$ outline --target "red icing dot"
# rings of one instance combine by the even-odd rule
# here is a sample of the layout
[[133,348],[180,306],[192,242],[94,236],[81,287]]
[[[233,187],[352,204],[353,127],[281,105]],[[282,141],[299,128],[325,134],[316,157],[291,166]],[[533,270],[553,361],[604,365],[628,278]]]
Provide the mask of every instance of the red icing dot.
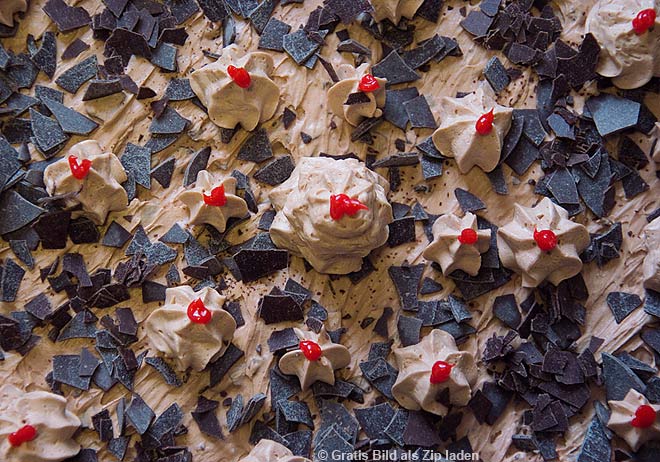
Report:
[[454,365],[441,360],[436,362],[435,362],[432,368],[430,379],[431,384],[439,384],[445,382],[449,379],[452,369]]
[[330,215],[333,220],[339,220],[345,215],[353,216],[360,210],[368,210],[367,206],[356,199],[351,198],[345,194],[339,194],[330,196]]
[[478,134],[482,135],[486,135],[490,133],[493,127],[494,117],[494,112],[493,114],[494,109],[492,109],[488,112],[480,116],[476,123],[475,128]]
[[549,252],[554,249],[557,245],[557,238],[555,234],[552,230],[547,230],[537,231],[535,228],[533,237],[538,246],[542,251]]
[[84,159],[80,162],[78,162],[78,158],[71,154],[68,158],[69,165],[73,176],[77,179],[80,180],[84,179],[88,174],[93,163],[88,159]]
[[215,206],[223,206],[226,204],[227,200],[225,192],[224,185],[220,185],[220,186],[213,188],[209,196],[205,192],[203,195],[204,202],[208,205]]
[[476,231],[470,228],[467,228],[462,230],[460,235],[459,235],[458,239],[461,244],[466,244],[471,245],[476,244],[478,240],[478,236]]
[[637,409],[635,413],[635,417],[631,421],[631,426],[638,428],[648,428],[652,426],[655,422],[656,418],[656,412],[652,406],[648,405],[640,405]]
[[320,346],[316,342],[309,340],[304,340],[299,343],[299,347],[305,357],[310,361],[316,361],[320,359],[322,355],[322,350]]
[[228,65],[227,70],[228,74],[237,85],[242,88],[248,88],[251,84],[251,78],[249,72],[244,68],[238,68],[232,65]]
[[37,434],[36,428],[30,425],[25,425],[15,432],[10,434],[8,437],[9,442],[11,446],[17,447],[26,442],[32,441],[36,438]]
[[365,74],[361,79],[358,86],[359,90],[363,92],[372,92],[377,90],[381,87],[377,80],[373,75],[369,74]]
[[201,299],[197,299],[189,304],[187,314],[191,322],[201,324],[207,324],[212,320],[212,315],[211,311],[207,309],[205,305]]
[[649,9],[645,9],[639,12],[636,17],[632,21],[632,25],[634,30],[637,35],[642,35],[654,26],[655,21],[656,17],[656,13],[654,9],[650,8]]

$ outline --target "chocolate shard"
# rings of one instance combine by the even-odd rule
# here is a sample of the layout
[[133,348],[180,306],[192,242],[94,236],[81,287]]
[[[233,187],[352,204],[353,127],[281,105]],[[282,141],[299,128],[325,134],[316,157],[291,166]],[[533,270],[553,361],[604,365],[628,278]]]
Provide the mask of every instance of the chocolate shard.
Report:
[[91,19],[87,11],[81,7],[72,7],[68,5],[62,0],[48,0],[48,2],[44,5],[43,10],[57,25],[59,30],[62,32],[66,32],[80,28],[90,24],[91,23]]
[[246,140],[239,150],[238,157],[239,160],[243,160],[260,163],[273,157],[272,147],[267,132],[264,128],[259,128]]
[[606,390],[607,400],[623,400],[628,392],[631,388],[644,394],[645,386],[641,380],[633,371],[633,370],[619,359],[608,353],[602,353],[603,369],[602,375]]
[[45,97],[41,99],[43,103],[51,112],[65,133],[77,135],[88,135],[98,127],[98,123],[74,110],[67,107],[59,102],[49,98]]
[[374,76],[387,79],[389,85],[411,82],[418,80],[420,76],[415,70],[410,67],[396,51],[392,51],[384,58],[372,67],[372,72]]
[[470,212],[474,212],[486,209],[486,205],[476,196],[469,192],[461,188],[456,188],[454,191],[455,196],[461,208],[465,213]]
[[617,324],[619,324],[636,309],[642,305],[642,300],[638,295],[624,292],[610,292],[607,296],[606,301],[614,317]]
[[262,167],[253,174],[253,177],[260,182],[273,186],[279,185],[288,179],[295,168],[295,165],[291,157],[290,155],[279,157]]
[[56,84],[65,90],[70,93],[76,93],[79,88],[86,82],[96,76],[97,72],[97,59],[96,55],[91,55],[91,56],[71,67],[59,76],[55,81]]
[[600,95],[591,97],[586,102],[586,106],[594,121],[600,135],[604,137],[633,127],[637,124],[642,106],[637,102],[610,94],[602,93]]
[[418,289],[424,269],[424,264],[410,266],[392,266],[388,269],[388,273],[394,284],[400,299],[401,307],[405,310],[414,311],[418,305]]

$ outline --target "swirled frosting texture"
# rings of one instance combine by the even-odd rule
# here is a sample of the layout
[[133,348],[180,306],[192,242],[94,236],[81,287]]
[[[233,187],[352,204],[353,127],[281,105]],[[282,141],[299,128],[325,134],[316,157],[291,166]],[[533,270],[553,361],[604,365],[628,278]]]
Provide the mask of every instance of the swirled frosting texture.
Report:
[[[174,360],[176,367],[183,372],[190,367],[197,371],[203,370],[208,363],[220,357],[225,351],[232,339],[236,328],[236,323],[233,317],[222,308],[226,297],[219,295],[214,289],[207,287],[196,293],[190,286],[182,286],[174,288],[167,288],[165,305],[153,311],[144,323],[147,336],[151,345],[166,356]],[[194,323],[189,319],[187,311],[189,304],[197,299],[201,300],[212,315],[210,322],[206,324]]]
[[0,3],[0,23],[13,28],[14,22],[14,14],[27,11],[27,7],[28,5],[26,0],[3,0]]
[[[76,144],[71,148],[66,156],[50,165],[44,171],[44,182],[48,193],[52,196],[61,196],[67,207],[82,206],[82,213],[98,225],[102,225],[110,212],[124,210],[128,204],[127,194],[121,184],[128,179],[120,160],[112,152],[104,152],[95,140],[87,140]],[[80,180],[73,176],[68,159],[70,155],[76,156],[80,162],[85,159],[91,160],[91,167],[86,177]]]
[[[409,410],[423,410],[441,416],[447,415],[448,408],[438,401],[438,397],[445,389],[449,389],[449,400],[453,405],[466,406],[471,397],[471,386],[477,379],[477,370],[473,355],[467,352],[458,350],[454,338],[448,333],[438,329],[434,329],[416,345],[393,349],[395,358],[399,371],[397,379],[392,388],[392,393],[399,404]],[[448,380],[442,383],[433,384],[430,379],[433,366],[438,361],[445,361],[454,365],[452,369]]]
[[[476,276],[481,266],[481,254],[487,251],[490,247],[491,229],[479,230],[477,226],[477,218],[474,214],[467,212],[464,217],[460,218],[453,214],[441,215],[435,222],[432,229],[434,240],[424,251],[423,256],[427,259],[440,264],[443,274],[447,275],[456,270],[461,270],[472,276]],[[460,243],[459,238],[463,229],[473,229],[477,234],[477,242],[474,244]]]
[[606,77],[611,77],[614,84],[620,88],[627,89],[632,89],[640,87],[650,81],[653,76],[660,76],[660,22],[656,18],[655,27],[640,35],[633,30],[632,22],[639,12],[645,9],[654,8],[659,13],[658,2],[653,0],[599,0],[589,12],[586,21],[586,32],[593,34],[601,48],[597,69],[598,73]]
[[647,400],[645,396],[633,389],[630,389],[623,400],[619,401],[608,401],[611,413],[607,426],[626,442],[635,453],[645,442],[660,439],[660,418],[656,417],[654,424],[650,427],[646,428],[638,428],[631,425],[631,422],[639,406],[646,405],[650,405],[657,413],[660,412],[660,405],[652,404]]
[[271,440],[263,439],[250,451],[250,453],[239,462],[310,462],[309,459],[298,456],[294,456],[290,450],[281,444]]
[[[353,159],[337,160],[324,157],[301,159],[289,179],[271,191],[269,197],[277,213],[270,229],[271,239],[279,247],[288,249],[294,254],[305,258],[319,273],[346,274],[360,269],[363,257],[386,242],[389,234],[388,224],[393,220],[391,206],[387,200],[389,185],[383,177],[365,167],[363,163]],[[330,215],[330,195],[345,194],[365,204],[369,210],[361,210],[352,216],[346,215],[338,220],[333,220]]]
[[[279,102],[280,88],[271,80],[274,64],[271,55],[261,52],[251,52],[243,54],[235,44],[223,49],[222,56],[215,62],[193,72],[190,76],[190,84],[193,91],[208,110],[210,120],[221,128],[232,129],[239,124],[246,130],[251,131],[260,123],[268,120],[273,117]],[[251,83],[248,88],[243,88],[233,81],[226,71],[229,65],[246,69],[250,75]]]
[[[79,418],[67,409],[67,402],[64,397],[44,391],[25,392],[11,385],[4,385],[0,390],[0,459],[7,462],[58,462],[74,456],[80,451],[81,446],[73,439],[73,435],[81,425]],[[8,436],[25,425],[30,425],[36,428],[37,434],[36,438],[17,447],[12,447],[8,441]]]
[[347,348],[340,344],[333,343],[324,328],[318,334],[304,331],[294,328],[295,335],[301,340],[310,340],[319,345],[322,355],[318,360],[312,361],[308,360],[300,349],[293,350],[283,355],[279,362],[280,369],[284,374],[291,375],[296,375],[299,379],[302,389],[306,390],[315,382],[320,381],[334,386],[335,380],[334,370],[349,366],[351,357]]
[[[498,229],[497,240],[499,254],[504,266],[522,275],[522,283],[524,287],[536,287],[546,279],[555,285],[578,274],[583,267],[579,255],[588,245],[590,241],[589,233],[585,227],[568,219],[568,212],[547,198],[543,198],[535,207],[527,208],[515,203],[513,220]],[[557,246],[549,252],[541,251],[534,238],[535,227],[538,231],[547,230],[553,231],[557,238]]]
[[657,217],[645,227],[644,232],[645,245],[647,253],[642,266],[644,279],[644,286],[655,291],[660,292],[660,217]]
[[419,8],[424,2],[424,0],[372,0],[371,2],[374,9],[373,18],[379,22],[385,19],[389,19],[394,25],[398,24],[402,17],[412,19]]
[[[192,225],[198,225],[207,224],[211,225],[221,232],[225,231],[227,220],[232,217],[244,217],[248,212],[247,204],[242,198],[236,195],[236,179],[232,177],[223,178],[219,180],[215,180],[209,172],[202,170],[198,174],[194,187],[179,194],[178,199],[185,204],[189,215],[188,223]],[[225,205],[218,206],[206,204],[204,200],[204,194],[209,195],[213,189],[222,185],[224,186],[226,201]]]
[[[333,85],[328,91],[328,103],[331,110],[335,115],[341,117],[353,126],[358,126],[365,118],[380,117],[386,101],[386,79],[376,78],[380,88],[372,92],[361,92],[359,89],[359,84],[362,77],[369,72],[369,64],[365,63],[357,68],[346,64],[341,66],[337,69],[337,73],[341,80]],[[349,96],[355,93],[361,93],[367,97],[369,101],[357,104],[345,104]]]
[[[433,143],[440,152],[447,157],[454,158],[461,172],[466,173],[476,165],[486,172],[492,171],[499,163],[504,138],[511,125],[513,109],[497,104],[491,91],[481,84],[476,91],[461,98],[441,97],[440,124],[432,136]],[[480,135],[476,130],[476,123],[479,118],[493,109],[494,120],[492,129],[487,135]]]

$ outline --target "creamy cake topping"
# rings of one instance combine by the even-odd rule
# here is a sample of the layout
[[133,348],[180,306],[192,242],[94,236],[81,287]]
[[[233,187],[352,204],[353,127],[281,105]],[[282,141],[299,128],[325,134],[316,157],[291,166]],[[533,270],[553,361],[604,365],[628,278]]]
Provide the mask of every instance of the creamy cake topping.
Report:
[[[386,79],[374,77],[370,74],[370,66],[367,62],[356,68],[346,64],[340,66],[336,71],[341,80],[333,85],[328,91],[328,104],[332,112],[354,126],[358,126],[365,118],[380,117],[386,100]],[[363,97],[365,101],[352,104],[345,104],[351,100],[349,99]]]
[[41,391],[25,392],[11,385],[3,385],[0,389],[0,457],[3,461],[40,462],[58,462],[74,456],[80,451],[80,445],[73,438],[74,433],[78,430],[81,424],[79,418],[67,409],[67,400],[63,397],[49,392]]
[[14,14],[27,11],[27,0],[3,0],[0,4],[0,23],[13,28],[14,22]]
[[241,459],[241,462],[310,462],[309,459],[298,456],[294,456],[290,450],[281,444],[271,440],[265,439],[261,439],[245,458]]
[[423,410],[438,415],[443,416],[447,414],[448,408],[437,399],[447,389],[449,393],[449,400],[453,405],[465,406],[471,398],[471,387],[477,379],[477,370],[474,358],[470,353],[458,350],[454,338],[447,332],[438,329],[434,329],[417,344],[393,349],[399,373],[395,383],[392,388],[393,395],[400,405],[409,410]]
[[[660,25],[656,17],[650,23],[656,25],[651,28],[643,27],[637,15],[646,10],[658,9],[656,0],[631,0],[623,2],[616,0],[599,0],[590,10],[586,20],[586,32],[593,34],[601,48],[597,72],[606,77],[611,77],[614,84],[622,89],[631,89],[640,87],[650,81],[653,76],[660,76]],[[650,16],[648,15],[641,22],[645,23]]]
[[[393,220],[391,207],[386,196],[389,189],[389,183],[378,174],[366,168],[364,164],[354,159],[337,160],[325,157],[301,158],[289,179],[271,191],[269,197],[277,213],[270,229],[271,238],[276,245],[306,259],[319,273],[346,274],[360,269],[363,257],[386,242],[389,234],[388,224]],[[341,202],[340,208],[345,211],[336,219],[331,216],[331,204]],[[362,209],[355,200],[366,207]]]
[[499,163],[504,138],[511,125],[513,109],[497,104],[491,89],[485,85],[481,84],[476,91],[467,95],[462,98],[442,97],[440,102],[439,127],[433,134],[432,139],[435,146],[444,156],[454,158],[461,173],[467,173],[476,165],[486,172],[492,171]]
[[608,401],[611,413],[607,426],[626,442],[633,451],[637,451],[643,444],[651,440],[656,440],[660,439],[660,418],[658,418],[658,412],[660,412],[660,405],[651,404],[645,396],[634,389],[630,389],[623,400],[619,401]]
[[236,195],[236,179],[232,177],[214,178],[207,170],[203,170],[198,173],[196,182],[193,187],[179,194],[178,200],[183,202],[188,212],[188,223],[192,225],[210,224],[220,232],[225,231],[227,220],[232,217],[243,217],[249,213],[245,200]]
[[504,266],[522,275],[522,283],[524,287],[536,287],[546,279],[555,285],[566,279],[573,277],[581,271],[583,265],[578,255],[589,245],[590,235],[585,227],[568,219],[568,212],[563,208],[555,204],[548,198],[544,198],[535,206],[530,208],[515,204],[513,220],[498,229],[497,238],[499,255]]
[[127,209],[128,201],[128,196],[121,184],[128,179],[120,160],[112,152],[105,152],[96,140],[86,140],[72,146],[65,157],[46,167],[44,174],[44,182],[48,193],[52,196],[60,196],[68,208],[82,205],[82,213],[98,225],[103,225],[109,212]]
[[190,76],[190,84],[193,91],[208,110],[208,115],[212,122],[222,128],[233,129],[239,124],[246,130],[251,131],[259,124],[273,118],[279,102],[280,88],[270,79],[274,69],[273,56],[262,52],[251,52],[245,53],[235,44],[223,49],[221,57],[215,62],[207,65],[193,72]]
[[644,280],[644,286],[655,291],[660,292],[660,217],[657,217],[644,228],[644,239],[647,252],[643,264],[642,268]]
[[145,330],[151,346],[173,360],[178,370],[184,371],[191,367],[197,371],[203,370],[208,363],[222,356],[232,339],[236,328],[236,323],[233,317],[222,308],[226,298],[212,288],[206,287],[196,293],[189,285],[166,289],[165,305],[154,310],[145,321]]
[[374,9],[374,19],[379,22],[385,19],[389,19],[393,24],[397,25],[402,17],[412,19],[419,8],[424,2],[424,0],[370,0]]
[[333,343],[324,327],[318,334],[308,331],[303,331],[294,327],[295,335],[300,339],[299,348],[283,355],[279,362],[280,369],[284,374],[297,376],[303,390],[307,390],[317,380],[331,385],[335,384],[335,370],[348,366],[351,360],[350,354],[347,348],[340,344]]
[[490,247],[491,229],[479,230],[477,226],[477,217],[468,211],[462,219],[452,213],[443,215],[436,219],[432,229],[434,239],[424,251],[423,256],[427,259],[440,264],[443,274],[447,275],[456,270],[461,270],[473,276],[477,274],[481,265],[481,254],[487,251]]

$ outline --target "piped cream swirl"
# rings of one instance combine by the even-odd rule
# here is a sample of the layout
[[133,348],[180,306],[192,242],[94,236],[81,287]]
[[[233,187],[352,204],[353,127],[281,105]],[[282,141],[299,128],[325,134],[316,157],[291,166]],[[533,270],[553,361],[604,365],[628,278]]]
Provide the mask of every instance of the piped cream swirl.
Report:
[[[231,45],[223,49],[222,55],[216,62],[207,65],[193,72],[190,76],[190,84],[193,91],[208,110],[210,120],[221,128],[232,129],[239,124],[248,131],[255,129],[258,124],[266,121],[273,117],[279,103],[280,89],[271,79],[274,68],[274,64],[271,55],[261,52],[249,52],[242,55],[237,45]],[[229,75],[227,69],[230,65],[247,70],[250,76],[251,82],[249,88],[241,88]]]
[[624,89],[632,89],[640,87],[650,81],[653,76],[660,76],[660,18],[656,18],[655,26],[639,36],[633,29],[632,22],[639,12],[646,9],[655,9],[657,14],[659,10],[658,2],[653,0],[599,0],[589,12],[586,21],[586,27],[585,32],[593,34],[601,48],[597,69],[598,73],[603,76],[612,78],[612,82],[618,87]]
[[[41,391],[25,392],[11,385],[5,385],[0,388],[0,459],[7,462],[59,462],[74,456],[80,451],[81,446],[72,438],[82,423],[78,417],[68,410],[66,398],[49,392]],[[36,436],[32,441],[26,442],[16,447],[11,446],[8,440],[9,435],[15,432],[25,425],[32,425],[36,430]]]
[[[174,360],[177,369],[184,371],[190,367],[197,371],[202,371],[208,363],[222,356],[232,339],[236,328],[236,323],[233,317],[223,309],[225,298],[212,288],[207,287],[196,293],[190,286],[181,286],[174,288],[167,288],[165,305],[154,310],[145,321],[145,330],[151,346],[162,353],[167,357]],[[211,320],[206,324],[192,322],[188,315],[188,306],[197,299],[201,300],[211,313]]]
[[[277,213],[270,229],[271,238],[278,247],[286,248],[296,255],[303,257],[320,273],[346,274],[360,269],[363,258],[372,250],[382,245],[387,241],[389,233],[388,225],[393,219],[391,206],[386,197],[389,187],[387,181],[378,174],[366,168],[364,164],[355,159],[336,160],[324,157],[301,159],[288,180],[271,191],[269,197]],[[345,194],[367,206],[369,210],[361,210],[352,216],[345,215],[337,221],[330,217],[330,195]]]
[[[611,413],[607,426],[628,444],[632,450],[636,452],[643,444],[649,441],[660,439],[660,419],[657,415],[660,411],[660,405],[655,404],[651,404],[645,396],[634,389],[630,389],[623,400],[619,401],[608,401]],[[631,421],[635,418],[635,414],[638,408],[643,405],[649,405],[656,411],[656,418],[654,424],[647,428],[638,428],[631,425]]]
[[[127,175],[121,163],[115,154],[103,151],[96,140],[87,140],[76,144],[69,150],[68,155],[48,166],[44,171],[44,182],[48,193],[52,196],[61,196],[67,207],[82,206],[82,213],[98,225],[103,225],[109,212],[125,210],[128,205],[128,196],[121,184],[127,180]],[[86,177],[80,180],[73,176],[68,158],[70,155],[76,156],[79,163],[86,159],[91,161],[91,167]]]
[[[375,78],[380,86],[378,89],[372,92],[360,92],[359,87],[360,81],[363,76],[369,73],[370,66],[367,62],[356,68],[350,65],[342,65],[337,69],[337,73],[341,80],[333,85],[328,91],[328,103],[331,110],[335,115],[341,117],[353,126],[357,126],[366,118],[380,117],[386,101],[386,79],[379,78]],[[363,94],[368,100],[368,102],[353,104],[346,104],[347,100],[351,94]]]

